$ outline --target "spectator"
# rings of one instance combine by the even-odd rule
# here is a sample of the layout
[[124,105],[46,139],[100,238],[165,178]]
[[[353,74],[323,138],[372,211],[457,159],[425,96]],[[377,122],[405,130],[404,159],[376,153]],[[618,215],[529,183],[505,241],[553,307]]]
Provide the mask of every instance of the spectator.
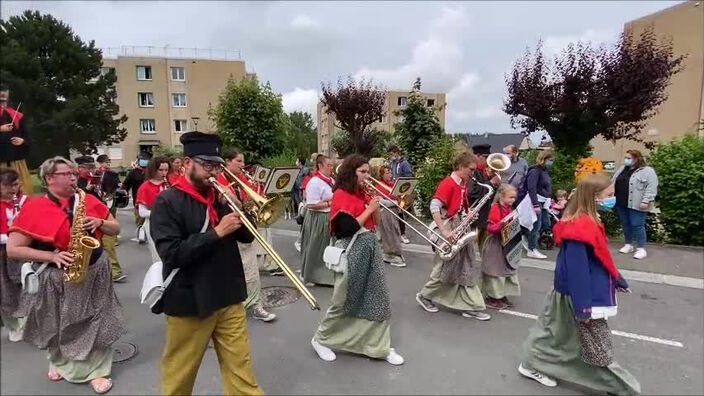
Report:
[[511,159],[511,165],[506,171],[502,172],[502,182],[512,185],[518,189],[521,185],[526,174],[529,166],[526,160],[519,157],[519,153],[517,147],[514,145],[509,145],[503,148],[503,152]]
[[[399,147],[393,144],[389,149],[389,156],[390,162],[389,166],[391,171],[392,177],[394,181],[401,177],[413,177],[413,173],[411,165],[405,157],[401,155]],[[405,244],[411,243],[406,236],[405,229],[405,217],[402,211],[400,214],[399,225],[401,233],[401,241]]]
[[534,211],[538,217],[529,233],[528,240],[528,249],[527,256],[531,258],[544,259],[548,257],[537,250],[538,241],[543,222],[543,216],[549,216],[548,210],[550,197],[552,196],[552,184],[548,169],[554,162],[554,154],[552,150],[544,150],[539,153],[536,160],[536,164],[529,167],[519,192],[519,202],[527,195],[529,195]]
[[641,152],[637,150],[627,150],[624,159],[624,165],[613,174],[612,181],[615,186],[616,208],[625,236],[625,244],[619,251],[625,255],[634,252],[633,241],[636,245],[634,259],[642,259],[648,256],[645,249],[646,235],[645,225],[648,212],[653,208],[653,202],[657,194],[658,178],[653,168],[647,166]]

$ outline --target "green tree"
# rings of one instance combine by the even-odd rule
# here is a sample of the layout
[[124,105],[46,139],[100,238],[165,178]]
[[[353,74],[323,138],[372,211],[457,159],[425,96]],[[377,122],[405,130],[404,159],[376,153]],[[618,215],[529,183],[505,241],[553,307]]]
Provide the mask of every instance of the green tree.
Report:
[[337,154],[341,159],[348,155],[357,152],[363,152],[368,158],[381,157],[387,156],[387,150],[393,141],[393,135],[387,131],[372,129],[366,132],[362,140],[363,144],[359,147],[355,147],[353,141],[346,131],[338,129],[332,135],[330,142],[330,146]]
[[85,154],[95,153],[99,145],[120,143],[128,132],[121,126],[127,119],[125,115],[119,116],[119,107],[115,102],[116,94],[115,87],[116,77],[114,73],[101,74],[102,54],[92,41],[86,43],[66,24],[50,15],[27,10],[23,14],[0,20],[0,80],[9,85],[11,92],[11,99],[15,105],[22,101],[21,108],[29,135],[30,153],[29,163],[31,167],[37,166],[46,158],[55,155],[68,156],[70,148]]
[[396,115],[401,117],[401,121],[394,125],[396,136],[400,146],[406,154],[409,161],[413,166],[419,166],[428,155],[432,147],[432,143],[439,137],[443,135],[443,130],[437,116],[435,107],[426,106],[425,100],[421,93],[421,79],[417,78],[409,95],[406,107],[396,111]]
[[281,95],[274,93],[269,83],[261,84],[255,78],[248,78],[237,80],[231,77],[219,97],[219,101],[216,107],[209,109],[209,116],[215,123],[225,146],[237,147],[244,151],[247,162],[255,162],[278,153],[282,150],[286,138],[287,118],[283,110]]
[[178,148],[173,147],[160,144],[152,149],[152,153],[154,157],[160,156],[173,157],[177,156],[179,157],[183,156],[183,150]]
[[294,153],[297,158],[308,158],[312,153],[317,151],[317,133],[314,124],[312,114],[305,112],[295,111],[287,115],[287,137],[286,148]]
[[418,166],[416,175],[419,179],[416,190],[418,194],[418,199],[424,215],[429,215],[429,211],[428,206],[437,186],[443,178],[449,175],[452,171],[452,159],[458,152],[457,146],[455,145],[456,139],[446,134],[438,135],[433,140],[427,157]]

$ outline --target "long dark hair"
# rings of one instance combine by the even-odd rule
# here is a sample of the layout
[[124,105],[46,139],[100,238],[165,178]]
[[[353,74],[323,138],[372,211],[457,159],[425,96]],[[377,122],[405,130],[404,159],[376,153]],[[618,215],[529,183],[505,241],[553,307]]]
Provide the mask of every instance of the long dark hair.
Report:
[[145,180],[149,180],[153,179],[156,175],[159,168],[161,164],[166,163],[169,167],[170,171],[171,167],[168,157],[162,156],[158,156],[160,157],[155,157],[150,160],[147,167],[145,174]]
[[350,193],[355,193],[358,189],[358,182],[356,174],[356,170],[363,165],[368,163],[368,159],[360,154],[351,154],[344,158],[335,181],[335,189],[341,189]]

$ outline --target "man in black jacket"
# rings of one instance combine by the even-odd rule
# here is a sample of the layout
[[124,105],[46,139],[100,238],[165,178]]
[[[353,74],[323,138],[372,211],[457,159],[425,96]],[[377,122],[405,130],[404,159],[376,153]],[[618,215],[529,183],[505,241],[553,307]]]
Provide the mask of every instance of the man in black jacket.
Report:
[[150,216],[151,234],[163,263],[163,275],[166,279],[173,269],[178,271],[163,295],[160,307],[166,315],[167,337],[161,364],[162,395],[191,394],[198,369],[211,338],[219,360],[225,394],[263,394],[257,383],[251,365],[245,311],[242,303],[247,297],[245,277],[237,242],[252,243],[253,235],[241,226],[241,219],[215,196],[215,192],[208,178],[216,176],[223,161],[220,155],[220,138],[214,135],[197,132],[183,134],[180,140],[184,147],[185,177],[157,196]]
[[20,106],[13,108],[9,106],[9,88],[3,84],[0,87],[0,166],[11,168],[18,172],[20,178],[21,190],[24,194],[33,195],[33,188],[29,171],[26,164],[26,159],[29,154],[29,145],[27,132],[24,117],[22,113],[18,111]]
[[[487,158],[490,154],[492,147],[488,144],[480,144],[472,147],[473,152],[477,157],[478,161],[477,168],[472,176],[480,183],[491,185],[494,189],[494,194],[500,183],[500,179],[491,169],[487,167]],[[488,218],[492,200],[494,195],[492,195],[488,202],[481,207],[478,218],[474,224],[478,231],[477,244],[479,254],[482,250],[483,243],[488,235],[486,230],[488,222]],[[482,199],[489,190],[475,182],[472,182],[469,193],[470,205]]]

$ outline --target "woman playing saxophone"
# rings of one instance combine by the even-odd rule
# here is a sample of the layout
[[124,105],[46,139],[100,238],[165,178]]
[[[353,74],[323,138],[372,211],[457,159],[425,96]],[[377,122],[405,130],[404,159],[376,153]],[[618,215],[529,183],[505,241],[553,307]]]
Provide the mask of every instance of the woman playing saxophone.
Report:
[[101,234],[114,235],[119,234],[119,225],[106,206],[95,197],[87,194],[76,194],[78,173],[76,164],[62,157],[55,157],[44,161],[40,169],[40,176],[47,188],[47,194],[29,198],[10,228],[7,249],[8,258],[34,262],[33,268],[39,273],[39,291],[35,294],[24,294],[20,304],[27,312],[27,323],[23,335],[25,340],[42,349],[47,349],[49,362],[48,378],[52,381],[66,380],[73,383],[89,382],[96,393],[105,393],[111,388],[112,344],[119,339],[123,331],[122,313],[113,289],[108,257],[100,247],[80,251],[89,256],[85,263],[88,267],[83,279],[65,279],[67,270],[73,270],[80,264],[74,254],[82,248],[75,243],[87,236],[100,240]]

